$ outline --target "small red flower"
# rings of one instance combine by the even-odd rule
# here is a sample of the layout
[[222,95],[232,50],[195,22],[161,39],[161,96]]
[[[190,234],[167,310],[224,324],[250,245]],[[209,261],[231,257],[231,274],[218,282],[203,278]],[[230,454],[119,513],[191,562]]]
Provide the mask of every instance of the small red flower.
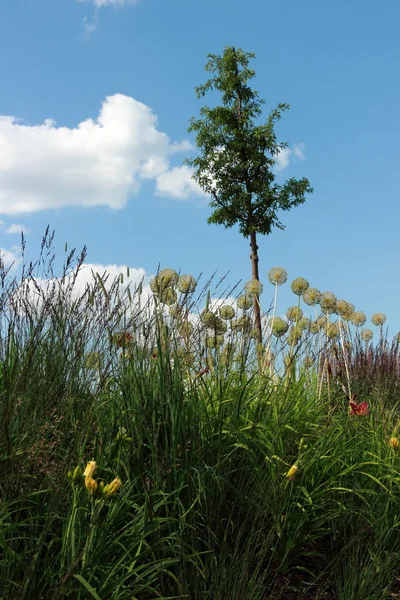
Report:
[[120,332],[122,333],[117,333],[114,338],[115,340],[116,345],[121,348],[128,344],[133,340],[133,336],[128,332]]
[[369,412],[368,403],[365,401],[358,404],[350,401],[349,403],[350,409],[350,414],[353,415],[365,415],[369,414]]

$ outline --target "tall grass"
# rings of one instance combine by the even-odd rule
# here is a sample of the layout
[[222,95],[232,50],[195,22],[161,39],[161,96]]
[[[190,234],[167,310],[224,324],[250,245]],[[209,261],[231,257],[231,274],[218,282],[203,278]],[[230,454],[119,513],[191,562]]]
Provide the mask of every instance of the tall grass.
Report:
[[[163,303],[143,296],[142,289],[123,291],[121,281],[107,282],[103,274],[95,275],[91,284],[78,294],[75,286],[85,255],[68,257],[62,278],[55,279],[52,270],[52,238],[45,237],[39,263],[26,268],[17,282],[2,268],[0,371],[0,597],[14,599],[195,599],[238,600],[336,598],[342,600],[383,600],[395,593],[400,565],[400,455],[395,442],[398,424],[398,349],[383,342],[367,348],[354,336],[352,350],[307,338],[289,345],[265,343],[278,359],[260,367],[251,333],[245,328],[229,330],[231,347],[214,343],[217,333],[192,317],[196,301],[193,296],[182,296],[180,318],[171,318]],[[118,476],[123,484],[114,496],[90,494],[78,469],[96,460],[95,481],[107,484]],[[342,386],[349,376],[352,390],[369,403],[369,415],[350,415]],[[323,353],[309,370],[302,366],[301,356],[317,348]],[[212,309],[206,290],[198,296]]]

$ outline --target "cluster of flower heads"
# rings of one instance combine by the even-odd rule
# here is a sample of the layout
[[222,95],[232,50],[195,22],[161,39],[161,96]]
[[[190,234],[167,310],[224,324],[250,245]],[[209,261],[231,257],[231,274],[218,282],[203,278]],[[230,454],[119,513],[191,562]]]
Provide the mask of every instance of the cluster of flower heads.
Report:
[[97,466],[95,461],[93,460],[88,462],[84,471],[79,466],[74,469],[74,471],[68,473],[68,478],[76,485],[80,485],[84,486],[90,495],[97,499],[107,499],[116,495],[121,486],[121,480],[117,477],[110,483],[106,485],[102,482],[98,483],[93,477],[94,472]]
[[[329,315],[337,314],[343,321],[351,323],[358,328],[364,326],[367,319],[365,314],[361,311],[356,311],[354,304],[345,300],[338,300],[333,292],[327,291],[322,293],[316,288],[310,287],[307,280],[301,277],[294,280],[291,284],[292,291],[302,299],[307,306],[319,306],[323,315],[312,322],[302,323],[303,313],[299,306],[290,307],[286,313],[286,318],[292,325],[289,332],[290,341],[298,341],[301,337],[301,331],[307,330],[316,334],[319,330],[324,329],[328,338],[335,339],[340,335],[340,324],[329,322]],[[268,272],[268,280],[277,287],[287,282],[287,272],[281,267],[275,267]],[[281,337],[287,333],[290,325],[280,317],[273,317],[271,332],[277,337]],[[381,328],[386,321],[386,316],[382,313],[375,313],[371,318],[372,324]],[[373,338],[373,332],[366,328],[360,331],[361,339],[367,343]]]
[[187,274],[180,275],[173,269],[167,268],[158,272],[158,273],[150,282],[150,289],[160,302],[169,306],[172,306],[176,304],[178,299],[177,292],[186,295],[193,293],[196,289],[197,285],[196,279],[192,276]]

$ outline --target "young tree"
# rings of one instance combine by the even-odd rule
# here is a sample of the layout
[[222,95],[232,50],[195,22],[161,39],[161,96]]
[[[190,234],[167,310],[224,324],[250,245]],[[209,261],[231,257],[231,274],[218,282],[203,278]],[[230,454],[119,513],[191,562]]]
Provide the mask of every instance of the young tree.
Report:
[[[264,124],[256,124],[256,120],[262,115],[261,107],[264,101],[260,99],[257,92],[249,87],[248,82],[256,73],[248,67],[249,60],[256,56],[233,47],[226,47],[222,55],[209,55],[205,70],[213,76],[203,85],[196,88],[198,98],[203,97],[208,91],[215,90],[222,94],[222,106],[211,108],[205,107],[200,109],[201,118],[192,120],[188,132],[196,132],[196,144],[201,153],[196,158],[185,161],[194,168],[194,178],[205,192],[211,196],[210,206],[215,209],[208,219],[208,223],[222,224],[227,228],[238,224],[240,233],[250,240],[252,271],[252,279],[259,280],[259,264],[257,234],[269,235],[273,227],[284,228],[277,215],[278,210],[289,210],[305,201],[305,194],[313,191],[308,180],[304,178],[298,180],[291,178],[282,185],[275,183],[274,167],[278,154],[287,147],[287,143],[278,143],[274,130],[275,123],[281,118],[281,113],[290,108],[288,104],[279,104],[269,115]],[[258,342],[262,342],[261,312],[257,296],[254,296],[254,313]]]

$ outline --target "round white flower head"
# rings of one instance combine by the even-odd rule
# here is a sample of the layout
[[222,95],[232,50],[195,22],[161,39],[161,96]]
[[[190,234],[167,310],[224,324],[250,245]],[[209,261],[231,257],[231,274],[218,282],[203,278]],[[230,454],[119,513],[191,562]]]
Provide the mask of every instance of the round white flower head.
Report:
[[275,285],[281,285],[285,283],[287,279],[287,273],[283,268],[279,267],[275,267],[270,270],[268,274],[268,278],[271,283]]
[[386,321],[386,315],[385,315],[382,313],[376,313],[371,317],[371,321],[374,325],[379,326],[383,325]]
[[321,293],[317,288],[311,288],[309,287],[303,292],[302,297],[304,301],[306,304],[311,306],[319,303],[320,299]]
[[292,282],[291,287],[293,293],[299,296],[303,294],[309,287],[309,283],[306,279],[299,277],[301,278],[297,278]]
[[287,309],[286,316],[287,317],[289,321],[296,321],[300,320],[303,315],[303,312],[300,308],[296,306],[292,306]]
[[367,318],[365,314],[361,311],[354,311],[351,315],[350,319],[352,324],[358,327],[363,326],[366,322]]
[[322,311],[326,314],[331,314],[335,312],[336,310],[336,304],[337,300],[335,295],[328,291],[323,293],[322,292],[319,302]]
[[272,324],[272,334],[276,337],[281,337],[286,334],[289,328],[287,321],[286,321],[280,317],[274,317]]
[[245,289],[248,294],[253,295],[259,296],[261,294],[263,290],[263,286],[261,282],[260,281],[256,279],[252,279],[245,284]]
[[253,297],[249,294],[247,293],[242,295],[237,298],[237,305],[240,309],[245,310],[245,311],[250,309],[253,305]]
[[370,329],[366,328],[363,328],[361,332],[361,339],[365,342],[369,342],[373,337],[373,333]]
[[193,276],[186,274],[180,276],[177,284],[177,288],[180,293],[187,294],[192,293],[196,290],[197,282],[196,280]]
[[220,317],[225,320],[230,320],[234,318],[236,313],[235,309],[231,306],[230,305],[226,305],[221,307],[220,306],[219,313]]

